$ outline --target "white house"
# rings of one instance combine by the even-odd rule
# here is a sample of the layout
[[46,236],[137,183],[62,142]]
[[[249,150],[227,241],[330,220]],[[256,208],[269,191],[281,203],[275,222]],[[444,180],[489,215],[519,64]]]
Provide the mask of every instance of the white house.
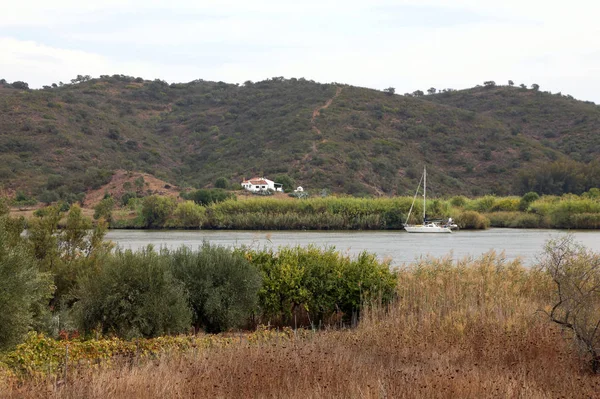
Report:
[[304,190],[302,186],[299,186],[293,191],[298,192],[303,192]]
[[247,180],[244,180],[241,184],[243,188],[249,191],[254,192],[264,191],[268,190],[279,191],[279,192],[283,191],[282,184],[276,183],[270,180],[263,177],[255,177]]

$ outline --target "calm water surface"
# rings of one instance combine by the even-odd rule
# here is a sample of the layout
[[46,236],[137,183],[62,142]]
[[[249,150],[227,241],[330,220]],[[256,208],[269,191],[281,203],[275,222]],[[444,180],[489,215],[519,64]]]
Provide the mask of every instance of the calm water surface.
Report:
[[[546,240],[566,234],[567,231],[553,230],[492,229],[484,231],[459,231],[452,234],[411,234],[401,231],[215,231],[180,231],[112,230],[105,237],[123,248],[136,250],[151,244],[157,247],[177,248],[184,245],[194,249],[201,245],[204,240],[217,245],[232,247],[245,245],[257,248],[276,248],[280,246],[307,246],[311,244],[319,246],[333,246],[338,250],[354,256],[365,250],[376,254],[381,258],[392,258],[392,265],[402,265],[424,256],[431,255],[436,257],[450,255],[456,260],[467,256],[478,256],[490,250],[504,251],[507,259],[522,258],[525,264],[530,265],[534,264],[537,256],[542,250]],[[595,251],[600,252],[600,231],[570,231],[578,242]]]

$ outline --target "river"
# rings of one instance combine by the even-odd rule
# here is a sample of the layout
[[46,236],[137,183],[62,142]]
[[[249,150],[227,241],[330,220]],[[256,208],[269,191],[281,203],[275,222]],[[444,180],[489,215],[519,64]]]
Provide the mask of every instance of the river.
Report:
[[[437,257],[449,255],[456,259],[472,256],[476,257],[491,250],[505,253],[505,257],[510,260],[520,257],[526,265],[533,265],[548,239],[565,235],[568,231],[560,230],[530,229],[503,229],[495,228],[483,231],[459,231],[452,234],[410,234],[403,231],[226,231],[204,230],[185,231],[162,230],[158,231],[140,230],[110,230],[106,237],[122,248],[135,250],[145,247],[150,244],[156,247],[166,247],[172,249],[185,245],[193,249],[201,245],[204,240],[216,245],[231,247],[246,245],[256,248],[276,248],[280,246],[307,246],[311,244],[319,246],[334,246],[337,250],[354,256],[363,251],[374,253],[381,259],[391,258],[391,264],[397,266],[412,262],[420,257],[431,255]],[[575,237],[576,241],[595,251],[600,252],[600,231],[570,231]]]

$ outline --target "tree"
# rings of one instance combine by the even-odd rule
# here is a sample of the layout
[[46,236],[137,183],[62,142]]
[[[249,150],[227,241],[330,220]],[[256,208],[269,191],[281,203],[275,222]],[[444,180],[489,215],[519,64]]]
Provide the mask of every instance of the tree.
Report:
[[16,89],[25,90],[29,90],[29,86],[28,83],[21,81],[14,81],[11,86]]
[[416,97],[419,97],[424,95],[424,92],[420,90],[417,90],[413,92],[412,95]]
[[512,80],[508,80],[508,85],[512,87],[513,85],[514,87],[514,82]]
[[539,91],[540,86],[537,84],[535,83],[531,85],[531,88],[535,91]]
[[175,201],[170,197],[165,197],[156,195],[152,195],[144,198],[143,200],[141,214],[142,214],[143,222],[145,227],[163,227],[175,208]]
[[294,190],[295,188],[295,181],[290,176],[286,174],[282,174],[275,177],[275,182],[278,183],[282,184],[284,192],[290,192]]
[[540,261],[539,266],[550,275],[555,286],[553,306],[547,314],[552,321],[573,333],[573,337],[578,346],[588,358],[591,369],[595,373],[600,372],[600,254],[593,252],[574,242],[574,238],[571,234],[561,238],[547,241],[544,253]]
[[395,94],[395,88],[393,87],[389,87],[383,90],[387,95],[391,96]]
[[529,205],[538,199],[539,199],[539,195],[535,192],[529,192],[525,194],[524,194],[519,203],[519,210],[523,212],[526,212],[529,207]]
[[229,184],[226,178],[224,177],[219,177],[215,182],[215,188],[227,189],[229,185]]
[[185,247],[168,254],[174,276],[183,283],[190,296],[189,301],[193,310],[193,321],[196,328],[203,328],[209,332],[222,332],[234,327],[242,327],[246,324],[257,307],[258,299],[258,293],[262,281],[260,273],[239,251],[232,251],[224,247],[212,246],[206,241],[198,251],[192,251]]
[[211,203],[216,203],[221,202],[227,199],[235,197],[233,195],[222,189],[200,189],[181,196],[185,199],[193,200],[196,203],[200,205],[205,206]]
[[437,91],[437,89],[433,87],[431,87],[431,88],[427,90],[428,94],[430,94],[431,95],[436,93]]
[[495,81],[485,81],[484,84],[485,87],[495,87],[496,85]]
[[205,208],[197,204],[193,201],[185,201],[178,204],[173,214],[174,219],[173,223],[175,227],[186,228],[200,228],[205,219]]
[[48,301],[53,291],[52,278],[50,274],[39,271],[36,260],[30,249],[18,234],[16,240],[11,231],[13,222],[8,216],[1,216],[0,221],[0,350],[6,349],[18,343],[36,321],[36,314],[38,318],[47,308]]
[[186,332],[191,326],[191,310],[188,304],[188,297],[182,285],[173,278],[166,259],[152,250],[148,249],[139,252],[125,251],[117,251],[114,256],[108,257],[99,270],[82,275],[79,279],[76,294],[79,300],[73,307],[81,331],[88,333],[100,328],[101,332],[115,334],[123,338],[150,337]]
[[526,85],[522,83],[521,85],[520,83],[520,87],[523,89],[526,89],[528,87]]
[[114,206],[115,202],[112,197],[108,197],[101,200],[94,208],[94,216],[93,214],[94,219],[104,218],[109,224],[112,220],[112,213]]

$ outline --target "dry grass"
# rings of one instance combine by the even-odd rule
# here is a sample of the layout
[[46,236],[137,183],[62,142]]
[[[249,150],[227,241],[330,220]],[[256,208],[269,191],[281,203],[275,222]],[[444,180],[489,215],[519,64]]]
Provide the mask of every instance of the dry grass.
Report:
[[0,388],[0,396],[11,398],[31,397],[82,398],[249,397],[438,398],[595,398],[600,388],[600,379],[589,372],[565,336],[537,310],[546,306],[552,287],[547,277],[539,272],[525,269],[517,263],[508,263],[493,253],[476,260],[453,263],[448,259],[422,261],[409,269],[399,271],[399,300],[389,309],[374,307],[363,313],[362,323],[357,329],[304,334],[303,338],[289,340],[275,339],[256,345],[243,341],[231,347],[169,355],[139,364],[121,363],[102,370],[83,369],[73,371],[67,383],[57,388],[53,381],[33,382]]

